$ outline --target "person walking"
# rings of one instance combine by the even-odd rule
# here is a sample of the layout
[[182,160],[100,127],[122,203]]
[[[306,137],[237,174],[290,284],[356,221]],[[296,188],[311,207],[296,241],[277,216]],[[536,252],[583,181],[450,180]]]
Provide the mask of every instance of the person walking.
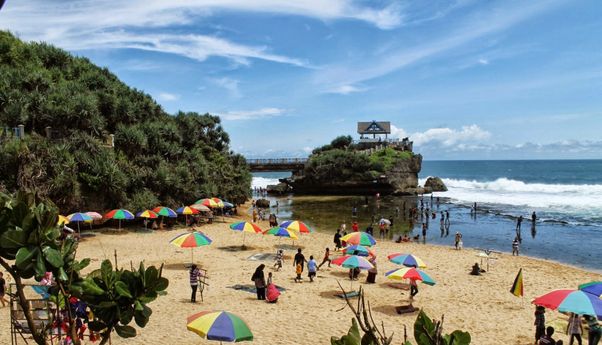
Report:
[[456,232],[455,237],[455,248],[456,250],[460,250],[462,247],[462,234],[460,232]]
[[308,271],[308,276],[311,282],[315,281],[313,280],[317,273],[318,267],[318,266],[312,255],[310,255],[310,259],[307,263]]
[[321,263],[318,267],[319,270],[326,262],[328,262],[328,266],[330,269],[331,265],[331,259],[329,257],[330,253],[329,248],[326,248],[325,251],[324,257],[322,262]]
[[572,313],[569,319],[569,324],[567,328],[567,334],[570,335],[569,345],[573,345],[574,340],[577,339],[578,345],[582,345],[582,338],[581,336],[583,332],[581,318],[582,317],[578,314]]
[[302,249],[300,248],[299,247],[297,253],[294,258],[293,265],[295,268],[297,265],[301,265],[301,272],[303,272],[303,268],[306,261],[307,261],[302,253]]
[[341,249],[342,248],[341,241],[341,236],[340,229],[337,229],[335,234],[334,237],[335,251],[337,251]]
[[192,292],[191,297],[191,303],[196,303],[196,293],[198,288],[199,282],[199,278],[203,276],[201,272],[198,268],[196,264],[192,264],[192,265],[189,272],[189,280],[191,287]]
[[410,279],[410,299],[413,299],[414,297],[418,292],[417,283],[416,279]]
[[260,300],[265,300],[265,296],[266,284],[265,276],[263,271],[266,265],[262,264],[261,263],[256,269],[251,279],[254,282],[257,293],[257,299]]

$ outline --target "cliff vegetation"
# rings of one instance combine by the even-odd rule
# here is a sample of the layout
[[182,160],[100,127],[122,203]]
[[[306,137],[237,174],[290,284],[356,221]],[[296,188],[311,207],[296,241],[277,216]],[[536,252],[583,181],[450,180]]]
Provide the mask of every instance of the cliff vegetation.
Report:
[[[191,202],[203,196],[219,196],[233,202],[243,202],[249,195],[251,177],[244,158],[229,150],[229,137],[223,128],[219,117],[191,112],[180,112],[174,115],[166,113],[149,95],[126,85],[107,69],[96,66],[86,58],[75,57],[60,49],[44,43],[24,43],[8,32],[0,32],[0,127],[25,126],[26,137],[19,140],[3,132],[0,138],[0,191],[12,192],[21,189],[33,190],[41,197],[50,198],[65,212],[81,209],[101,210],[120,207],[137,210],[159,204],[176,206]],[[110,134],[114,134],[114,148],[111,144]]]

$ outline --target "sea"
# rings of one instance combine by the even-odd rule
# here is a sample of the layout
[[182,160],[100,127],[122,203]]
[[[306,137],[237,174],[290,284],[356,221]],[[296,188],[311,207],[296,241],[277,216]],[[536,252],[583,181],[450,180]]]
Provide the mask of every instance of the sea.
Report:
[[[491,161],[480,160],[476,161],[424,161],[419,178],[422,185],[429,176],[441,177],[449,191],[414,197],[385,196],[378,199],[374,196],[300,196],[290,195],[270,197],[273,207],[272,212],[278,214],[279,220],[300,219],[315,227],[319,231],[332,232],[344,222],[349,229],[352,221],[357,220],[361,228],[365,229],[373,220],[377,223],[380,218],[392,219],[393,223],[390,240],[405,232],[412,236],[421,235],[423,223],[428,224],[427,236],[419,240],[427,243],[449,246],[453,245],[455,232],[462,232],[464,247],[511,253],[513,240],[517,235],[521,237],[520,254],[564,263],[600,272],[602,268],[602,160],[517,160]],[[289,177],[290,173],[276,172],[254,173],[253,187],[262,187],[278,183],[279,178]],[[436,212],[435,218],[429,217],[410,218],[407,211],[412,207],[419,208],[421,204],[431,212]],[[446,211],[451,215],[449,227],[440,227],[440,215]],[[516,230],[517,217],[524,216],[520,231]],[[534,211],[538,220],[533,224],[530,217]],[[358,208],[357,216],[352,215],[352,207]],[[476,211],[472,210],[476,202]]]

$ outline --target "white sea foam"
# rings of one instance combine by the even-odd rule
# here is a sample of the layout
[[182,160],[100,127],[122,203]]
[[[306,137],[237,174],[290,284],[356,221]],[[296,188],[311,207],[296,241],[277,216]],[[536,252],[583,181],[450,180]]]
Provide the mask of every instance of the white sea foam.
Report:
[[253,176],[252,183],[252,188],[266,188],[268,184],[269,185],[275,185],[279,183],[279,182],[278,178],[268,178],[257,176]]
[[[548,209],[555,212],[577,214],[584,216],[599,216],[602,211],[602,184],[590,185],[558,184],[526,183],[521,181],[504,178],[484,182],[452,179],[442,178],[448,188],[448,192],[435,194],[438,196],[449,197],[453,200],[469,203],[475,202],[480,203],[500,204]],[[419,183],[423,184],[427,179],[421,179]]]

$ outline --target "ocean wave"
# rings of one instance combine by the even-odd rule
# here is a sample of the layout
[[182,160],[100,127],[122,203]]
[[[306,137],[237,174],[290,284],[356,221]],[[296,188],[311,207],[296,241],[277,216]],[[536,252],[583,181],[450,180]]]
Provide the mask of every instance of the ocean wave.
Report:
[[279,183],[279,179],[277,178],[269,178],[257,176],[252,177],[252,188],[265,188],[269,185],[274,185]]
[[[602,185],[598,184],[583,185],[569,184],[554,184],[532,183],[504,178],[499,178],[493,181],[460,180],[456,179],[441,178],[448,188],[448,192],[434,194],[438,196],[447,197],[457,201],[469,203],[475,202],[479,203],[500,204],[543,209],[554,212],[576,214],[586,217],[597,217],[602,211]],[[419,183],[423,184],[427,179],[421,179]]]

